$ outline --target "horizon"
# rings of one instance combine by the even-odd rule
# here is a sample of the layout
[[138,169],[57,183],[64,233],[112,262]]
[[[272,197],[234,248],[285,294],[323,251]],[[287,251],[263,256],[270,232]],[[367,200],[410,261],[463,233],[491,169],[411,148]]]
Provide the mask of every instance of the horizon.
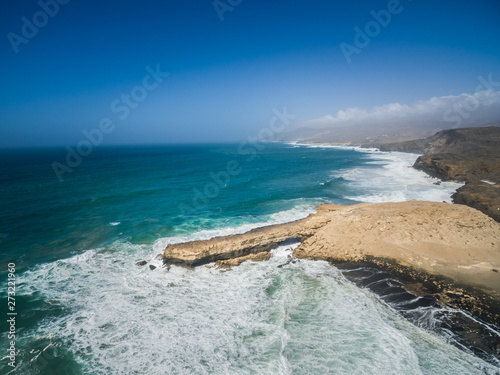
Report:
[[500,26],[498,22],[500,4],[495,1],[422,3],[403,0],[335,4],[325,1],[310,3],[280,1],[273,3],[238,1],[192,1],[169,3],[153,0],[146,4],[90,1],[85,4],[67,0],[41,0],[22,3],[10,2],[0,16],[4,43],[0,45],[4,87],[0,100],[0,125],[3,135],[0,148],[72,146],[87,139],[86,134],[94,134],[100,145],[150,145],[235,143],[257,134],[272,123],[277,111],[290,114],[287,130],[322,122],[322,126],[355,126],[376,121],[419,125],[422,121],[435,122],[436,127],[463,127],[486,118],[500,120]]
[[[248,143],[248,139],[240,139],[238,140],[216,141],[204,141],[192,142],[188,141],[175,143],[130,143],[108,144],[101,144],[93,147],[97,149],[103,149],[135,147],[169,147],[198,146],[203,147],[208,146],[237,145],[243,143]],[[68,144],[64,144],[47,145],[28,145],[0,147],[0,151],[27,151],[31,150],[35,151],[40,150],[50,150],[67,153],[67,148],[76,149],[79,143]],[[267,144],[267,143],[289,145],[295,144],[302,145],[320,145],[320,143],[315,142],[304,142],[297,140],[292,141],[286,140],[255,140],[255,142]],[[449,127],[451,128],[441,129],[431,135],[434,135],[440,132],[450,130],[456,130],[472,128],[495,127],[500,127],[500,121],[499,123],[476,126],[470,126],[457,128]],[[326,142],[324,143],[330,147],[358,147],[362,145],[355,143],[348,145],[341,142],[337,144],[330,142]],[[418,137],[413,139],[416,140],[429,138],[427,137]],[[389,143],[399,143],[395,141],[393,142],[386,142]]]

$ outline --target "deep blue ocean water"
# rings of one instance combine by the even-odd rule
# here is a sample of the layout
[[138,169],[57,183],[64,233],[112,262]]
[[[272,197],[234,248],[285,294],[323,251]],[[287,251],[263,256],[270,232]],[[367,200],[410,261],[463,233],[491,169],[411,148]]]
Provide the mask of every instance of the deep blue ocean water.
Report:
[[[497,373],[494,366],[447,343],[445,339],[413,325],[371,293],[352,285],[337,269],[322,262],[303,261],[284,271],[276,267],[291,251],[288,245],[274,250],[272,260],[260,263],[248,262],[227,274],[203,267],[192,270],[174,267],[168,272],[155,257],[169,243],[243,232],[258,226],[291,221],[307,216],[320,203],[348,204],[416,199],[447,201],[459,184],[451,182],[441,183],[411,168],[416,155],[353,149],[260,143],[259,149],[233,144],[206,145],[102,147],[82,158],[82,162],[58,178],[52,166],[53,162],[65,163],[66,149],[0,150],[1,225],[0,230],[1,264],[0,277],[7,283],[7,263],[16,264],[16,367],[13,374],[310,374],[334,373],[339,374],[420,374]],[[142,259],[159,267],[153,271],[135,264]],[[0,373],[9,373],[8,358],[1,358]],[[0,339],[0,347],[8,353],[9,342],[5,333]],[[0,295],[6,317],[6,288]]]

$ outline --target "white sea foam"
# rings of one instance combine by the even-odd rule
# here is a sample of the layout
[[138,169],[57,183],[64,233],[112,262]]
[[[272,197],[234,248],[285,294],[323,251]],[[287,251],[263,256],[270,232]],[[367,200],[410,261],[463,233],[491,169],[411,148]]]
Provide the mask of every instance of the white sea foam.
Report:
[[357,288],[345,280],[339,271],[325,262],[303,261],[277,268],[286,262],[293,246],[282,246],[272,251],[272,259],[257,263],[249,261],[225,273],[213,268],[198,267],[193,271],[174,266],[168,272],[164,267],[153,270],[135,265],[136,257],[152,259],[155,253],[150,246],[117,243],[105,250],[92,250],[67,260],[38,266],[22,275],[20,286],[41,292],[45,300],[55,300],[72,311],[68,315],[44,320],[31,334],[38,336],[53,334],[54,340],[62,340],[82,365],[85,373],[100,374],[138,373],[157,374],[301,374],[305,373],[368,374],[479,374],[492,367],[412,325],[388,308],[369,292]]
[[389,153],[372,151],[365,149],[358,149],[368,155],[371,160],[367,166],[337,171],[332,175],[336,177],[341,177],[348,182],[351,188],[359,193],[345,197],[357,201],[370,203],[389,202],[395,202],[413,200],[442,201],[451,203],[451,196],[463,183],[452,181],[442,181],[412,167],[418,155],[409,153],[393,152]]
[[338,145],[294,143],[295,146],[312,148],[352,150],[366,154],[369,159],[365,166],[332,172],[332,177],[342,178],[348,182],[350,190],[354,190],[358,193],[346,196],[344,198],[359,202],[369,203],[396,202],[412,200],[442,201],[451,203],[451,196],[463,183],[452,181],[442,181],[412,167],[419,154],[396,152],[382,152],[374,148],[362,148],[358,146]]

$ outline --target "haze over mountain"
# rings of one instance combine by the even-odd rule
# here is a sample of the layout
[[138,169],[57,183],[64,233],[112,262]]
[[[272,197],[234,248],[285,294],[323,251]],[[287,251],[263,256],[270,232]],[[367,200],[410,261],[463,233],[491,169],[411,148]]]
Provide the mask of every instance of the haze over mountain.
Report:
[[500,92],[494,90],[500,83],[494,82],[491,77],[479,77],[478,91],[472,94],[466,93],[455,95],[435,97],[425,100],[420,100],[409,104],[395,102],[369,108],[360,108],[356,107],[340,110],[334,115],[329,114],[319,118],[294,124],[277,136],[280,141],[291,141],[319,143],[323,142],[344,143],[350,142],[357,143],[410,140],[410,139],[427,137],[443,129],[492,125],[500,123]]

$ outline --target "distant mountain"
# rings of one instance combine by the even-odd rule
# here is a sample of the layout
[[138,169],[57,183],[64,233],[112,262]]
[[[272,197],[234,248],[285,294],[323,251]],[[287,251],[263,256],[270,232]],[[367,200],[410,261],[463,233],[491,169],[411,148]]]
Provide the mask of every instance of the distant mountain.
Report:
[[335,114],[330,114],[317,118],[295,123],[287,127],[285,131],[278,133],[276,141],[291,141],[311,143],[355,144],[398,142],[414,139],[428,137],[442,130],[453,128],[482,127],[500,124],[500,91],[484,90],[471,94],[449,95],[420,100],[408,104],[396,102],[365,108],[351,107],[339,110]]
[[463,156],[479,156],[500,157],[500,122],[494,126],[469,128],[465,128],[442,130],[431,136],[426,138],[400,142],[396,142],[388,143],[384,142],[378,143],[372,142],[363,144],[362,147],[374,147],[384,151],[392,151],[411,152],[424,154],[453,153]]
[[[416,123],[403,123],[375,122],[368,124],[333,127],[297,127],[278,134],[277,140],[284,142],[317,143],[364,145],[372,144],[372,147],[378,147],[378,145],[393,142],[399,142],[428,137],[450,126],[450,123],[437,123],[433,121]],[[499,120],[486,119],[467,126],[471,127],[500,126]]]

